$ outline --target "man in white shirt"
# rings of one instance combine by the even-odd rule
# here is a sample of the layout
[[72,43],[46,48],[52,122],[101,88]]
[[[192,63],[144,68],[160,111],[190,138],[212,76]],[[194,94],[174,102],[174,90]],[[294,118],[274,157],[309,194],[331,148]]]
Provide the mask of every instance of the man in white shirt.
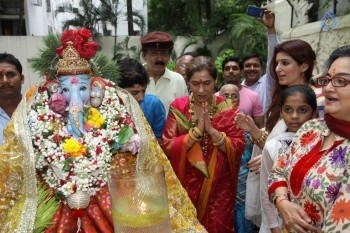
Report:
[[3,142],[3,132],[6,126],[10,121],[12,115],[20,102],[22,98],[21,91],[22,84],[24,83],[24,77],[22,73],[22,66],[20,62],[12,54],[4,53],[0,53],[0,146]]
[[252,53],[246,56],[242,60],[243,68],[242,72],[244,79],[242,85],[257,93],[260,97],[263,108],[263,112],[265,115],[271,103],[273,89],[276,82],[270,74],[269,65],[273,56],[274,52],[274,47],[278,44],[278,40],[276,35],[274,23],[275,21],[275,16],[270,10],[265,10],[264,15],[265,15],[261,22],[266,26],[268,35],[268,57],[266,65],[266,74],[262,76],[262,60],[258,54]]
[[141,38],[142,52],[143,57],[146,62],[145,67],[150,78],[150,81],[146,89],[146,93],[153,94],[157,96],[162,102],[166,110],[166,114],[168,114],[170,104],[177,98],[188,94],[186,83],[183,77],[179,74],[175,72],[169,70],[166,66],[170,58],[170,55],[173,48],[174,42],[172,36],[165,32],[161,32],[155,31],[147,34]]

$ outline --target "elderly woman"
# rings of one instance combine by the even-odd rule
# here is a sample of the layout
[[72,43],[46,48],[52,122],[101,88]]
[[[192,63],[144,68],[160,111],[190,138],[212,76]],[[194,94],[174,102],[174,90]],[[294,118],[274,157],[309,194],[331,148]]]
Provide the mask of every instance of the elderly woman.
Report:
[[227,99],[213,94],[217,72],[214,62],[211,58],[201,56],[196,58],[186,67],[186,74],[192,94],[191,96],[185,96],[177,99],[172,103],[163,133],[163,148],[171,163],[177,175],[197,209],[197,217],[210,233],[217,233],[234,232],[233,221],[233,209],[235,201],[240,158],[244,147],[243,131],[238,129],[232,122],[238,111],[237,104],[231,99]]
[[349,100],[350,94],[350,46],[345,46],[335,50],[329,57],[326,74],[317,79],[318,85],[322,86],[322,91],[325,98],[325,118],[316,119],[304,124],[298,132],[291,146],[286,152],[275,164],[269,178],[269,193],[272,201],[282,216],[285,228],[290,231],[305,232],[311,231],[316,232],[348,232],[350,228],[350,206],[348,161],[350,153],[349,147],[350,143],[350,104]]

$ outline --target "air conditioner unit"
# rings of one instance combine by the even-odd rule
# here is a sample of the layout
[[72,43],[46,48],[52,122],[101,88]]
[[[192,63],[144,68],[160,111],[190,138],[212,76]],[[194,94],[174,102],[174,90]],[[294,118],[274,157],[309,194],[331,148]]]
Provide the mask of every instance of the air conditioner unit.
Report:
[[36,6],[42,6],[42,0],[31,0],[31,3]]

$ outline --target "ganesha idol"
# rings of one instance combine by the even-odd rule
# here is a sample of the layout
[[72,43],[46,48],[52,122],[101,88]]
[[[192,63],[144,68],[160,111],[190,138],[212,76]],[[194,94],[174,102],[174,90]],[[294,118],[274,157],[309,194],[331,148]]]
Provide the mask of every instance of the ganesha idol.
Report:
[[19,105],[4,133],[4,143],[0,150],[0,232],[113,232],[112,211],[107,182],[110,170],[135,163],[141,168],[150,163],[162,164],[165,170],[172,232],[206,232],[196,219],[196,211],[173,171],[166,157],[160,148],[136,101],[125,91],[115,86],[114,82],[98,77],[94,77],[91,60],[97,52],[99,45],[92,40],[90,31],[86,29],[64,31],[61,38],[62,46],[56,49],[59,59],[56,65],[56,77],[49,77],[31,89]]

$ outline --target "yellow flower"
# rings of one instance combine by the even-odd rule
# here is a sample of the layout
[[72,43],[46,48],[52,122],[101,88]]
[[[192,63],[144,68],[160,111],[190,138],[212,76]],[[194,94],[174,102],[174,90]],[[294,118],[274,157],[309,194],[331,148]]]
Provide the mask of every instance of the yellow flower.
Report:
[[86,124],[87,124],[94,127],[95,128],[101,128],[101,126],[105,121],[105,120],[101,115],[99,111],[95,108],[90,108],[88,118]]
[[63,145],[64,152],[65,152],[74,157],[84,156],[82,155],[84,155],[86,151],[85,147],[74,139],[66,139]]

